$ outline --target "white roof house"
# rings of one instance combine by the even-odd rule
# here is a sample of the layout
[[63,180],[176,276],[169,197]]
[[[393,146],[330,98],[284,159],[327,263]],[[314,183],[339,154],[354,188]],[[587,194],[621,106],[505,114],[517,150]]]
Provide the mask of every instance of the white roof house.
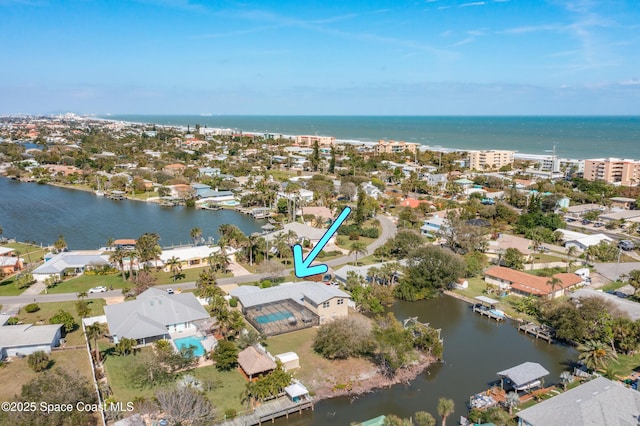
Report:
[[565,247],[571,247],[573,246],[580,250],[585,251],[591,246],[597,245],[603,241],[609,243],[613,242],[613,239],[603,234],[595,234],[591,235],[588,235],[584,237],[576,239],[568,240],[565,243]]
[[162,290],[154,288],[150,288],[138,296],[136,300],[112,305],[106,305],[104,309],[111,336],[115,342],[124,337],[141,341],[144,345],[149,340],[166,337],[171,333],[177,333],[196,327],[196,322],[211,318],[208,313],[192,293],[169,294]]
[[335,297],[346,298],[350,299],[350,295],[335,287],[316,282],[308,281],[293,283],[284,283],[278,286],[262,289],[255,286],[241,286],[231,290],[230,295],[236,297],[240,302],[244,308],[291,299],[302,305],[304,304],[304,299],[308,299],[317,305],[322,303]]
[[[204,245],[202,246],[192,246],[163,250],[159,257],[158,266],[164,266],[168,260],[174,257],[187,264],[195,264],[200,265],[211,255],[220,251],[220,247],[216,246],[212,247]],[[225,250],[229,253],[236,251],[229,247]],[[155,265],[155,260],[150,262]]]
[[[264,235],[265,239],[270,242],[278,235],[290,231],[294,231],[300,240],[304,238],[308,239],[314,246],[324,235],[327,229],[317,228],[296,222],[292,222],[284,225],[282,230],[275,231],[271,233]],[[335,241],[335,233],[328,242],[331,243]]]
[[109,255],[102,255],[100,251],[72,251],[70,252],[62,252],[57,254],[40,266],[33,270],[32,274],[35,279],[40,282],[52,276],[59,278],[63,275],[65,271],[70,271],[76,274],[81,274],[85,271],[87,267],[109,265]]
[[0,327],[0,359],[10,356],[23,355],[28,355],[37,351],[42,351],[50,353],[52,348],[58,346],[60,342],[62,325],[58,324],[37,326],[30,324],[23,324],[21,325],[6,325]]

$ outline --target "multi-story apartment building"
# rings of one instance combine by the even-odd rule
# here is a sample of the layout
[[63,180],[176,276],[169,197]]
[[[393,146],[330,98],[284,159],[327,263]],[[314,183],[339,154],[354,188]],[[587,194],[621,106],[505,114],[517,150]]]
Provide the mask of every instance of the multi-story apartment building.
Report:
[[409,152],[415,154],[418,147],[418,143],[410,143],[402,141],[389,141],[379,140],[377,145],[375,146],[375,150],[377,154],[384,153],[398,153]]
[[319,146],[333,146],[335,143],[335,137],[327,136],[304,135],[296,136],[296,144],[303,146],[313,146],[317,141]]
[[482,171],[484,170],[499,169],[504,166],[513,164],[514,160],[514,151],[504,150],[479,150],[477,151],[469,151],[468,154],[469,169],[474,170]]
[[584,179],[592,181],[600,180],[608,183],[626,186],[634,186],[640,184],[640,161],[635,160],[612,158],[603,158],[599,159],[591,159],[585,160],[584,173]]

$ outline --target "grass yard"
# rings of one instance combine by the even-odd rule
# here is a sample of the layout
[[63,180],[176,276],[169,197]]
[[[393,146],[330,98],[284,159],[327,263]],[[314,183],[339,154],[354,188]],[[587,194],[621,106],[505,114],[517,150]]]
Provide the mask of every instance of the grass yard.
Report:
[[604,292],[609,291],[616,290],[627,285],[627,282],[619,281],[615,281],[607,284],[599,288],[599,290],[601,290]]
[[241,405],[241,395],[245,388],[247,382],[239,371],[236,369],[226,372],[219,371],[213,366],[205,366],[193,370],[189,373],[198,379],[203,380],[209,380],[219,383],[219,386],[205,393],[213,405],[217,410],[218,415],[224,414],[225,409],[234,408],[239,413],[247,409],[246,406]]
[[93,287],[100,286],[105,286],[108,288],[120,289],[126,287],[133,287],[133,283],[127,281],[123,281],[120,273],[119,272],[115,274],[105,275],[89,275],[85,274],[66,280],[52,288],[47,289],[47,294],[70,293],[76,293],[84,291],[87,291]]
[[[65,336],[65,339],[68,345],[81,345],[85,342],[80,323],[80,318],[76,311],[75,301],[69,301],[65,302],[56,302],[38,303],[40,310],[32,313],[28,313],[23,310],[19,311],[18,318],[24,323],[36,323],[40,321],[45,324],[50,324],[49,319],[61,309],[70,313],[75,319],[78,324],[78,328]],[[104,315],[103,307],[105,303],[104,299],[87,299],[91,312],[89,316]]]
[[323,388],[331,388],[344,386],[351,382],[357,381],[358,376],[371,372],[375,368],[369,361],[362,359],[334,360],[330,361],[315,353],[312,347],[313,341],[317,331],[316,327],[267,338],[267,350],[273,355],[291,351],[296,353],[300,360],[300,368],[292,371],[293,375],[304,383],[312,392]]
[[640,371],[640,353],[633,355],[625,355],[619,354],[618,359],[611,362],[610,366],[613,370],[613,373],[617,376],[621,378],[625,377],[631,374],[635,371]]
[[467,289],[453,290],[453,292],[473,299],[477,296],[484,295],[493,299],[499,300],[498,308],[502,310],[511,317],[516,318],[521,318],[527,320],[533,320],[530,316],[516,311],[513,306],[518,301],[521,299],[519,296],[511,295],[504,297],[499,297],[494,294],[488,294],[485,292],[487,285],[483,279],[479,277],[475,277],[467,279],[469,285]]
[[[168,284],[174,284],[178,285],[182,282],[189,282],[196,281],[203,269],[208,268],[208,264],[206,267],[197,268],[183,269],[181,273],[179,274],[179,278],[174,281],[172,272],[166,272],[162,270],[158,271],[153,271],[152,274],[157,280],[156,283],[157,285]],[[216,277],[219,278],[226,278],[234,276],[230,273],[222,274],[217,272]]]
[[[187,373],[201,380],[208,380],[219,384],[211,390],[205,393],[219,413],[223,414],[226,409],[232,408],[240,412],[246,409],[241,403],[241,394],[245,388],[246,381],[238,370],[223,372],[217,371],[213,365],[194,369]],[[116,400],[125,402],[132,401],[137,397],[153,397],[158,389],[163,387],[149,388],[134,388],[128,378],[128,371],[131,363],[137,355],[122,356],[110,355],[104,358],[104,364],[109,383]],[[103,353],[114,346],[105,341],[100,341],[99,345]],[[152,347],[148,346],[141,349],[141,353],[153,351]]]
[[19,242],[4,244],[3,247],[12,248],[18,251],[20,257],[24,259],[25,262],[29,262],[29,258],[33,262],[37,262],[43,260],[44,256],[48,251],[47,248],[43,248],[37,245],[28,244]]
[[[11,361],[6,363],[4,367],[0,368],[0,381],[3,385],[0,388],[0,400],[7,401],[21,393],[21,387],[39,374],[35,372],[27,365],[27,357],[21,359],[15,358]],[[91,367],[86,349],[81,349],[58,351],[53,352],[50,357],[54,362],[50,368],[54,369],[59,367],[66,371],[77,371],[88,380],[92,381]]]
[[[152,397],[155,393],[156,389],[150,388],[144,388],[140,389],[132,387],[128,378],[128,369],[135,355],[121,356],[112,355],[104,357],[103,362],[109,385],[113,392],[114,398],[119,401],[128,402],[132,401],[137,397]],[[103,342],[99,342],[99,347],[101,348],[101,352],[113,347],[113,345]],[[152,347],[143,347],[140,352],[152,351]]]
[[20,289],[14,284],[15,278],[17,276],[13,276],[0,281],[0,296],[16,296],[21,294],[27,288]]

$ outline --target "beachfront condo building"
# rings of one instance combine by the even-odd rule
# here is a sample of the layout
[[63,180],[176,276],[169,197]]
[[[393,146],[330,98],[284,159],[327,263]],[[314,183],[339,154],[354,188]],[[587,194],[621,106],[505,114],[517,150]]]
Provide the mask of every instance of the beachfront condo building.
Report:
[[584,179],[591,181],[601,180],[608,183],[626,186],[637,186],[640,182],[640,161],[626,159],[610,158],[603,158],[599,159],[591,159],[585,160],[584,173]]
[[484,171],[485,170],[499,169],[502,167],[513,164],[514,160],[514,151],[506,150],[476,150],[468,152],[468,158],[469,168],[472,170]]
[[335,145],[335,137],[327,136],[304,135],[296,136],[296,143],[300,146],[309,146],[307,147],[313,146],[317,141],[319,146],[323,146],[328,147]]
[[377,145],[375,146],[375,150],[377,154],[386,153],[402,153],[406,152],[410,153],[415,154],[418,147],[418,143],[410,143],[402,141],[389,141],[379,140]]

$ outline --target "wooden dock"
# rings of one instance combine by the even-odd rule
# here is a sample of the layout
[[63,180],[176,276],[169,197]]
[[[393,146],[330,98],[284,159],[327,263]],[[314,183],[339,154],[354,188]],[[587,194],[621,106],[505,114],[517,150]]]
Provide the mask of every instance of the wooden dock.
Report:
[[499,322],[504,321],[506,317],[503,315],[499,315],[493,312],[488,308],[487,307],[480,304],[475,304],[473,307],[473,311],[482,315],[493,319]]
[[548,327],[530,322],[528,323],[524,323],[518,326],[518,330],[523,332],[538,339],[546,340],[549,344],[553,342],[553,330]]
[[273,423],[277,418],[284,417],[288,418],[290,414],[298,413],[302,415],[302,411],[310,408],[313,410],[313,403],[312,399],[304,399],[299,402],[293,402],[287,397],[282,397],[275,400],[264,403],[257,407],[252,413],[240,416],[225,421],[220,425],[229,426],[251,426],[258,425],[270,421]]

